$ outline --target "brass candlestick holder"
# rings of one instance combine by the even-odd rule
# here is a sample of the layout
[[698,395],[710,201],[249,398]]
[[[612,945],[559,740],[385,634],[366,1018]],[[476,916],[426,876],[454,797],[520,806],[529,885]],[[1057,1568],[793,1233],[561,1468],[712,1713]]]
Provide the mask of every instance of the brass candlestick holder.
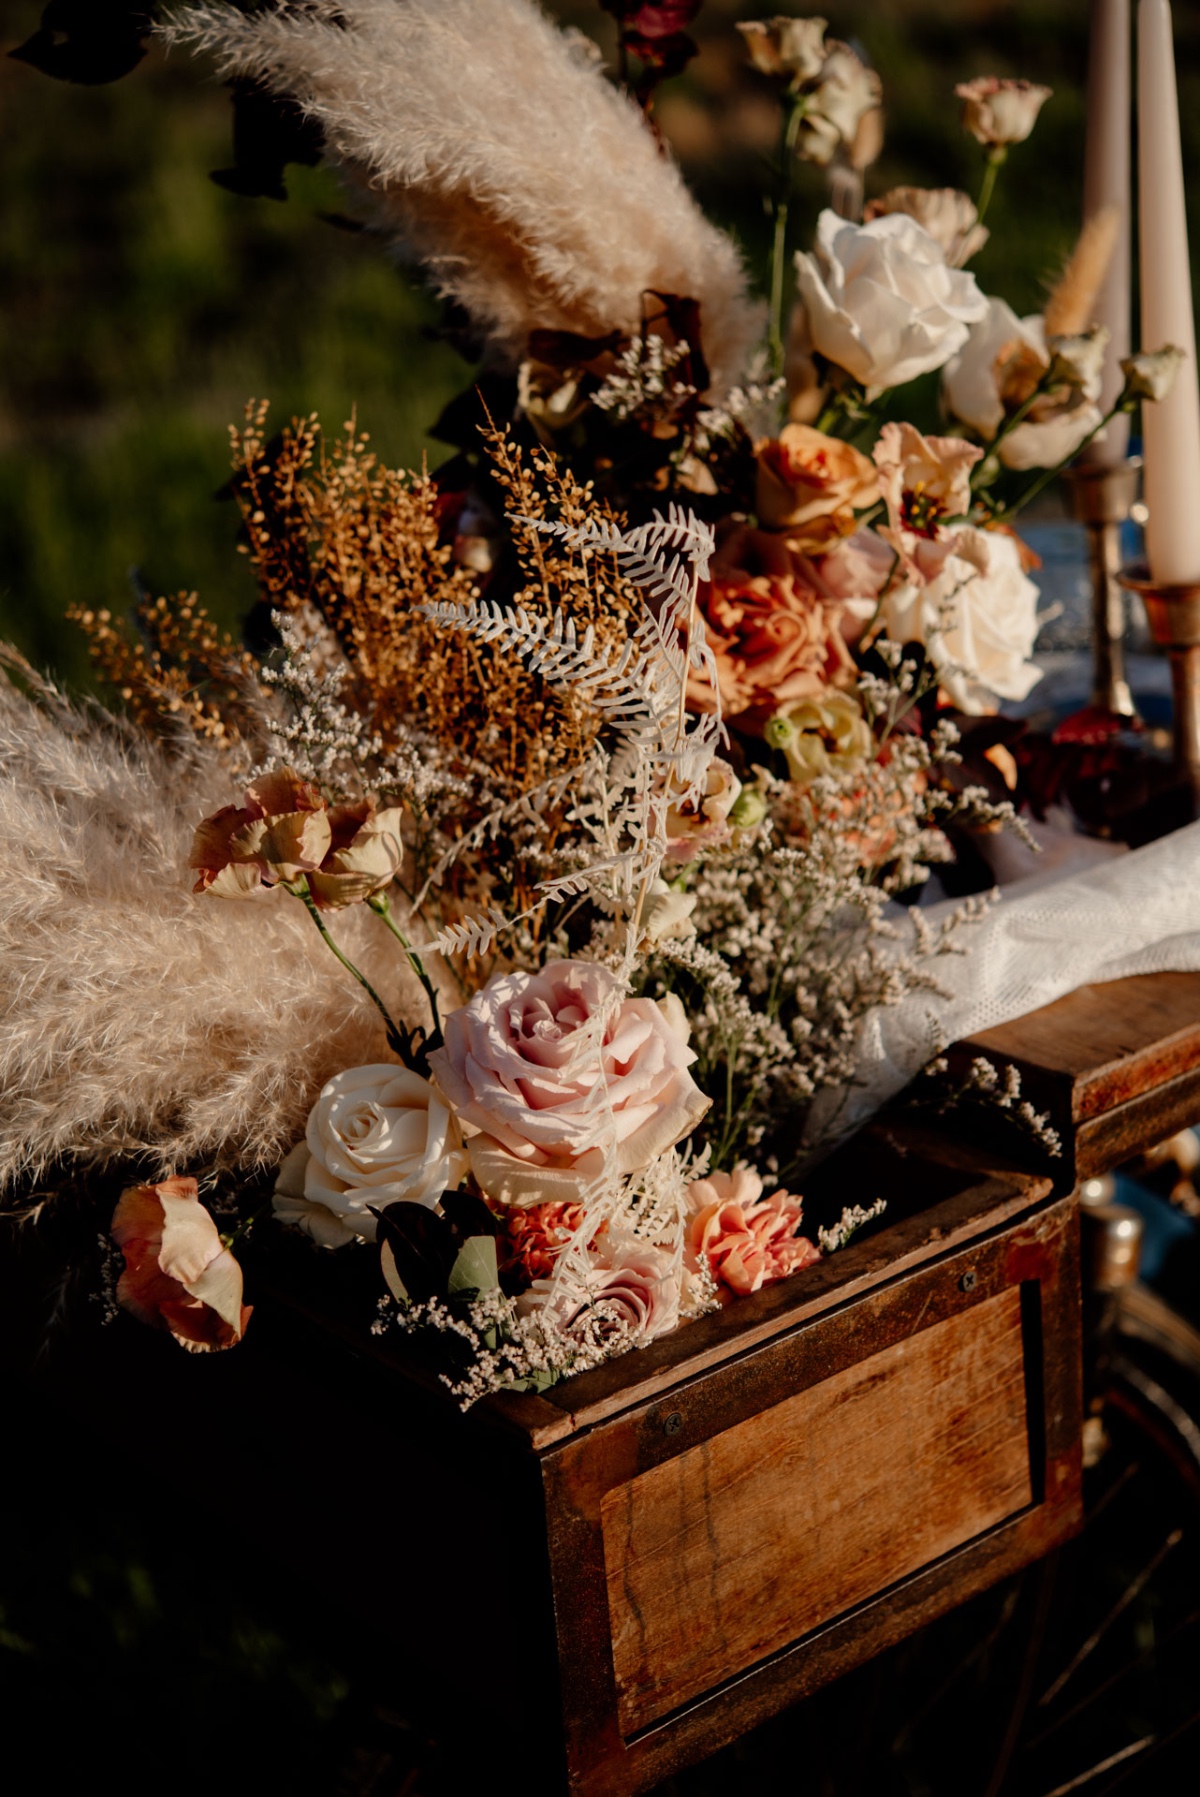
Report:
[[1120,571],[1120,585],[1141,595],[1155,644],[1167,651],[1171,665],[1175,765],[1184,783],[1192,787],[1194,815],[1200,816],[1200,582],[1170,585],[1155,581],[1144,564],[1136,564]]
[[1124,671],[1125,603],[1120,576],[1120,530],[1136,498],[1142,458],[1134,456],[1113,464],[1080,463],[1064,471],[1073,516],[1087,528],[1089,543],[1089,567],[1092,591],[1093,649],[1092,704],[1101,710],[1132,718],[1138,716]]

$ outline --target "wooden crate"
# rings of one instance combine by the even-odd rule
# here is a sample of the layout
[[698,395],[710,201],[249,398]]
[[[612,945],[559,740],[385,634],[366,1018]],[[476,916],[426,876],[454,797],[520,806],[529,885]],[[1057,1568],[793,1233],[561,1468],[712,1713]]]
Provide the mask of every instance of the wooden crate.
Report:
[[1054,1171],[1069,1183],[1102,1174],[1196,1122],[1200,1114],[1200,973],[1173,972],[1137,976],[1085,986],[1025,1016],[984,1031],[955,1047],[951,1059],[959,1068],[979,1054],[998,1066],[1015,1065],[1021,1076],[1022,1094],[1048,1114],[1064,1145],[1064,1160]]
[[331,1302],[327,1277],[371,1276],[370,1257],[307,1255],[307,1305],[254,1279],[260,1312],[237,1353],[196,1358],[122,1319],[87,1363],[67,1368],[66,1401],[95,1420],[112,1415],[115,1391],[158,1427],[124,1432],[113,1453],[148,1448],[161,1480],[178,1423],[238,1492],[237,1515],[305,1583],[388,1622],[478,1726],[490,1701],[518,1727],[511,1744],[532,1792],[640,1793],[1064,1540],[1079,1524],[1081,1419],[1077,1211],[1043,1176],[983,1164],[977,1155],[914,1131],[871,1130],[814,1181],[812,1202],[890,1200],[886,1225],[808,1270],[542,1395],[494,1397],[463,1416],[432,1379],[415,1371],[396,1335],[372,1337],[362,1325],[368,1304]]

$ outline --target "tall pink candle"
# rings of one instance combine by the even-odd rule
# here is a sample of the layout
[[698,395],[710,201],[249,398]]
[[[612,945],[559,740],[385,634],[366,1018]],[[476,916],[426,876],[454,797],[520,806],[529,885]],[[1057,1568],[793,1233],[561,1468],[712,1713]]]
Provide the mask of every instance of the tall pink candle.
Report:
[[[1101,410],[1108,411],[1121,389],[1124,380],[1118,363],[1130,352],[1131,74],[1130,0],[1092,0],[1087,92],[1083,222],[1110,207],[1119,214],[1118,232],[1111,262],[1093,312],[1093,322],[1107,328],[1109,333],[1100,398]],[[1123,414],[1109,422],[1103,441],[1094,442],[1083,454],[1091,465],[1108,466],[1122,460],[1127,450],[1128,418]]]
[[1138,18],[1138,123],[1142,347],[1149,352],[1173,343],[1187,354],[1172,389],[1164,400],[1143,406],[1147,558],[1152,579],[1166,586],[1200,581],[1200,386],[1198,382],[1171,17],[1168,0],[1140,0]]

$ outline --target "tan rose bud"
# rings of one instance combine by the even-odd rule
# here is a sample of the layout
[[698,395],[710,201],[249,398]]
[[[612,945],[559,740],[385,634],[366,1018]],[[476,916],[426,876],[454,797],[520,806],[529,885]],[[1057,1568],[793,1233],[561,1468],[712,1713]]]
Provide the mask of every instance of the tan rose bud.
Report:
[[760,444],[757,450],[758,471],[756,503],[760,522],[769,529],[787,530],[794,546],[812,549],[824,547],[855,529],[854,511],[872,505],[879,497],[878,475],[869,459],[849,444],[805,424],[787,424],[776,438]]
[[963,102],[962,125],[976,140],[990,149],[1003,148],[1025,140],[1030,135],[1042,106],[1051,96],[1053,90],[1024,80],[981,77],[956,86],[955,93]]

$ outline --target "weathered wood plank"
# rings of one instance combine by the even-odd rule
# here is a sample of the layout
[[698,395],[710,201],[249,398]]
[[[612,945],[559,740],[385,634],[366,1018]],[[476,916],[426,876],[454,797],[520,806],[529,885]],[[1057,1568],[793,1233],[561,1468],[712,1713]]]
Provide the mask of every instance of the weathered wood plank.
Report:
[[619,1715],[626,1737],[1012,1515],[1032,1501],[1019,1292],[1012,1288],[874,1356],[608,1492],[601,1504]]

